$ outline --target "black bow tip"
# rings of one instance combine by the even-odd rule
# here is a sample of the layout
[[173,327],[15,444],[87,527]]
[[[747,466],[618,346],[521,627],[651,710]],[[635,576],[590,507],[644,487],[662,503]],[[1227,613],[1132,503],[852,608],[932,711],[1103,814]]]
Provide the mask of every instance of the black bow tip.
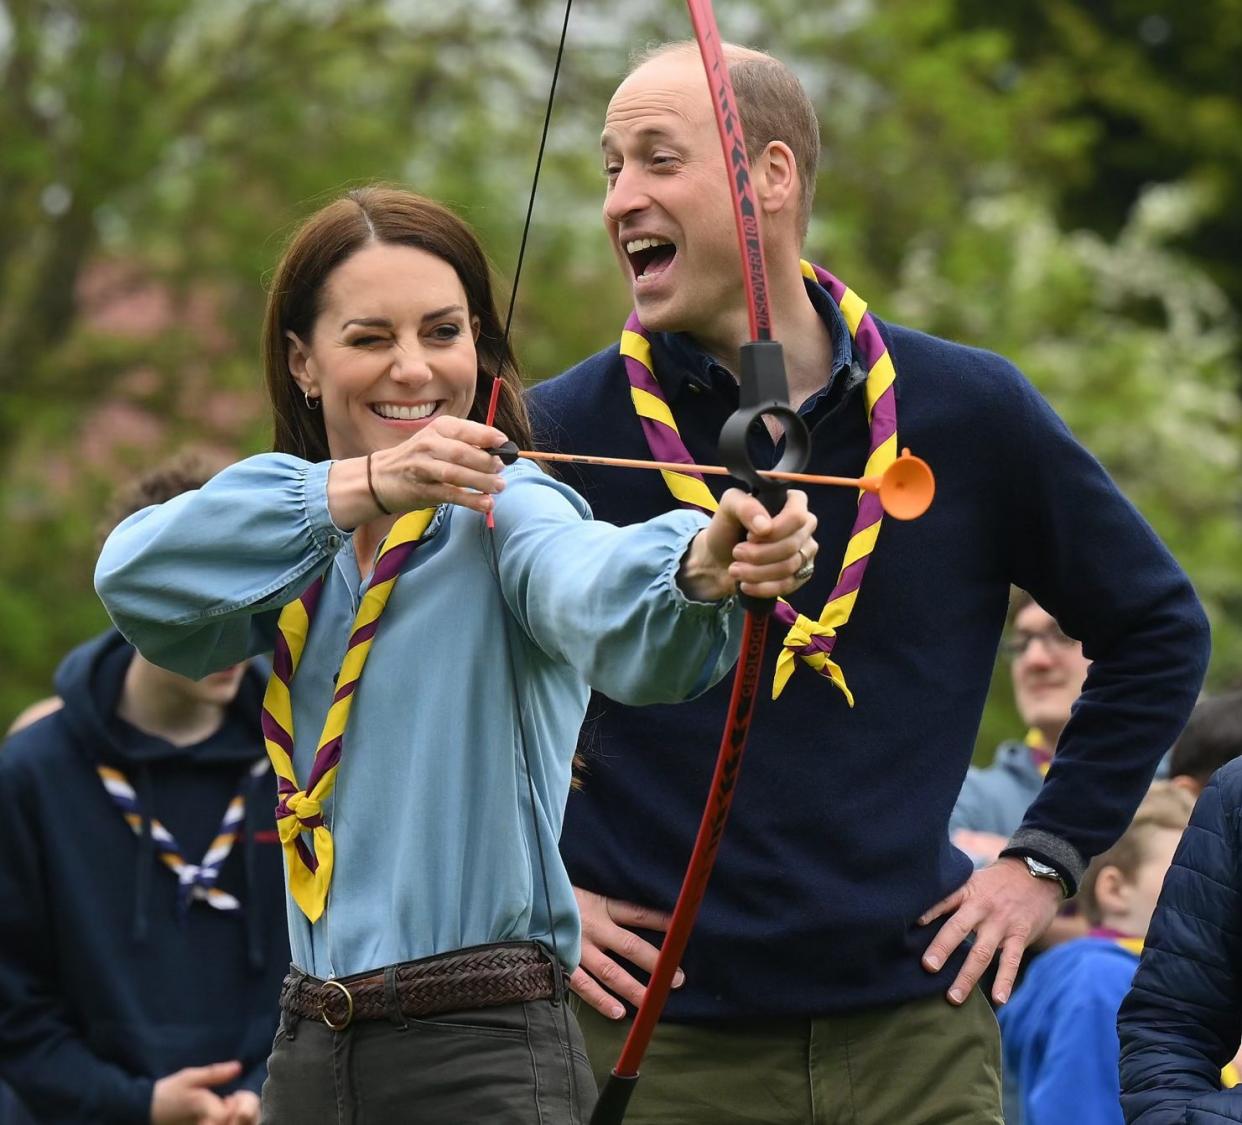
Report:
[[624,1118],[628,1103],[638,1081],[638,1075],[626,1076],[619,1075],[613,1070],[601,1092],[590,1119],[590,1125],[620,1125]]

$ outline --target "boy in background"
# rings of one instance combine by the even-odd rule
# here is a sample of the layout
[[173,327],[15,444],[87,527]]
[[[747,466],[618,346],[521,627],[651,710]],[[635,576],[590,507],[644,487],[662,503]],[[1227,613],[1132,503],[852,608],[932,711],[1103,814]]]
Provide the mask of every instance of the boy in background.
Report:
[[[274,824],[275,782],[267,763],[259,722],[263,674],[246,665],[193,682],[148,664],[113,630],[69,653],[55,676],[57,695],[27,712],[0,752],[0,1044],[0,1074],[37,1122],[61,1125],[256,1125],[267,1057],[278,1020],[277,997],[288,960],[282,866]],[[203,484],[215,466],[185,454],[141,478],[121,494],[114,520]]]
[[1011,1002],[999,1012],[1006,1071],[1014,1075],[1018,1087],[1023,1125],[1122,1125],[1116,1015],[1132,981],[1166,873],[1195,804],[1192,795],[1168,782],[1156,782],[1139,808],[1130,826],[1114,846],[1090,863],[1079,894],[1082,911],[1092,928],[1087,935],[1051,949],[1034,962]]

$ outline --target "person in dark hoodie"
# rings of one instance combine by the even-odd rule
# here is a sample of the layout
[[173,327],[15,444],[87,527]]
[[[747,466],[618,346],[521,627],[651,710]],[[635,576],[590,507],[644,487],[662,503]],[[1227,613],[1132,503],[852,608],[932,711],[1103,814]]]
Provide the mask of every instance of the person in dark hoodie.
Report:
[[[59,708],[13,733],[0,752],[0,1050],[0,1073],[38,1122],[132,1125],[197,1122],[243,1125],[259,1121],[258,1095],[278,1017],[277,996],[289,957],[280,851],[274,826],[275,786],[264,751],[259,718],[265,675],[252,665],[238,665],[194,682],[145,662],[114,630],[70,652],[55,676]],[[114,515],[119,518],[203,484],[212,473],[204,459],[184,456],[142,478],[124,494]]]

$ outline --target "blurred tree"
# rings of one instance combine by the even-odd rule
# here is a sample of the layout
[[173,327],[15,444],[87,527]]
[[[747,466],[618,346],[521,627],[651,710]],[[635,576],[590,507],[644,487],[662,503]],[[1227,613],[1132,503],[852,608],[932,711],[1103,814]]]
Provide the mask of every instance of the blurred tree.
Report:
[[[1185,185],[1147,188],[1114,241],[1091,232],[1063,233],[1049,208],[1020,193],[977,198],[950,239],[923,238],[909,248],[900,285],[889,297],[895,316],[929,331],[999,351],[1017,363],[1057,408],[1082,442],[1098,456],[1191,575],[1212,619],[1214,651],[1209,687],[1223,687],[1235,680],[1242,665],[1242,590],[1236,561],[1242,557],[1242,509],[1237,485],[1242,476],[1242,406],[1235,391],[1239,384],[1237,323],[1225,294],[1182,252],[1172,249],[1194,227],[1205,206],[1201,190]],[[1016,728],[1007,689],[995,691],[979,742],[987,751]],[[1117,559],[1118,581],[1124,581],[1126,560]]]
[[[1242,0],[1202,0],[1174,5],[1164,0],[1048,0],[1040,4],[999,5],[982,0],[956,0],[954,23],[961,29],[995,29],[1006,37],[1006,58],[994,73],[995,86],[1021,97],[1029,86],[1055,86],[1062,94],[1056,122],[1080,138],[1075,152],[1052,184],[1061,220],[1070,227],[1087,226],[1110,238],[1118,233],[1147,185],[1175,180],[1193,182],[1202,194],[1201,221],[1180,233],[1179,244],[1209,270],[1237,309],[1242,308],[1242,88]],[[1029,167],[1030,152],[1016,148],[1015,162]]]
[[[479,105],[505,91],[516,109],[511,68],[535,36],[520,24],[496,25],[469,5],[449,5],[430,19],[378,0],[268,4],[257,0],[187,3],[182,0],[96,0],[88,4],[5,0],[0,12],[10,31],[0,51],[0,129],[6,144],[0,168],[0,401],[0,447],[8,451],[15,421],[27,417],[28,391],[72,396],[76,408],[105,393],[134,357],[119,341],[65,351],[80,311],[83,270],[101,254],[121,255],[178,289],[253,281],[271,265],[280,241],[272,234],[290,226],[305,204],[358,179],[418,178],[409,162],[420,135],[451,136]],[[252,328],[253,287],[238,316],[225,319]],[[494,59],[485,82],[468,61],[481,53]],[[152,342],[144,339],[134,352],[149,361]]]
[[0,663],[9,673],[0,689],[0,725],[29,698],[48,692],[50,669],[62,651],[105,621],[89,581],[99,505],[114,481],[188,440],[249,453],[267,442],[256,362],[263,278],[279,254],[282,237],[305,214],[352,183],[393,179],[454,202],[481,227],[486,244],[511,247],[534,142],[530,129],[546,93],[552,26],[541,6],[523,2],[428,5],[394,0],[89,0],[0,0],[0,507],[10,533],[0,559]]

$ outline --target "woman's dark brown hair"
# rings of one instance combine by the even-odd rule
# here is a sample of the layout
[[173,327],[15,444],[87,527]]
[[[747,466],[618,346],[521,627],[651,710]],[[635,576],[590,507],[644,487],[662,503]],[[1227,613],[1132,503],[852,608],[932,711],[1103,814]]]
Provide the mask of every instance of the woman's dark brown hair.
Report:
[[469,418],[484,422],[493,379],[500,377],[503,387],[494,424],[522,449],[531,449],[531,434],[518,368],[495,307],[488,263],[479,242],[466,223],[445,207],[425,197],[388,186],[374,185],[349,191],[308,218],[291,237],[274,274],[267,301],[262,340],[265,375],[274,421],[273,448],[315,462],[330,459],[322,411],[309,409],[288,367],[288,330],[309,343],[321,307],[325,283],[333,270],[359,249],[376,242],[409,245],[439,257],[453,267],[465,291],[471,317],[478,317],[480,328],[476,346],[480,373]]

